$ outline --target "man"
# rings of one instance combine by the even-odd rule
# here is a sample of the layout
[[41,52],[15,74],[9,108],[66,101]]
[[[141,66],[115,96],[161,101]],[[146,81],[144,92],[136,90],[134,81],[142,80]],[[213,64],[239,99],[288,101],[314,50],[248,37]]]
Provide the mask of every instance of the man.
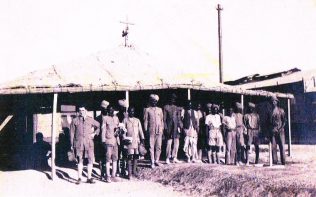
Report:
[[192,162],[196,162],[196,158],[195,158],[197,150],[197,130],[198,126],[197,117],[196,111],[192,109],[192,104],[189,100],[185,108],[182,112],[181,117],[183,117],[183,126],[185,134],[185,138],[184,147],[183,149],[185,153],[187,158],[187,162],[190,163],[191,161],[191,156],[192,158]]
[[284,127],[286,122],[285,113],[283,109],[278,106],[279,101],[276,96],[271,96],[270,100],[272,107],[272,109],[269,114],[269,123],[270,139],[272,143],[272,150],[273,164],[277,164],[278,160],[277,153],[277,144],[279,147],[281,160],[281,164],[285,166],[285,153],[284,146],[285,140]]
[[140,143],[144,144],[144,134],[142,128],[141,122],[138,118],[134,117],[135,112],[135,108],[130,106],[128,110],[128,117],[126,117],[123,121],[124,127],[126,128],[126,132],[123,136],[123,140],[124,142],[128,141],[129,142],[125,143],[124,147],[127,151],[128,165],[128,179],[131,179],[132,175],[137,176],[137,162],[139,158],[139,147]]
[[[122,143],[120,143],[118,145],[118,154],[117,169],[117,173],[118,177],[120,175],[124,177],[126,174],[127,162],[126,164],[127,155],[126,148],[125,150]],[[123,120],[128,117],[127,108],[127,103],[125,99],[122,99],[118,100],[119,111],[118,112],[116,115],[118,117],[119,121],[119,122],[123,124]],[[119,134],[119,138],[120,142],[122,142],[123,138],[122,140],[123,136]]]
[[240,102],[236,102],[235,105],[235,112],[234,114],[236,122],[236,139],[237,145],[236,143],[237,153],[237,165],[243,165],[242,159],[244,158],[243,155],[245,147],[244,138],[244,133],[246,130],[245,125],[244,127],[243,116],[242,111],[243,107]]
[[197,117],[198,125],[197,134],[198,132],[197,147],[197,157],[196,155],[197,161],[202,162],[203,156],[203,151],[205,151],[206,147],[206,143],[205,126],[205,114],[200,103],[198,103],[196,107]]
[[255,160],[255,164],[258,164],[259,158],[259,148],[260,140],[259,136],[260,128],[260,120],[259,115],[255,110],[256,105],[253,103],[249,102],[248,105],[248,113],[244,115],[244,120],[245,126],[247,130],[246,139],[247,148],[246,149],[246,165],[249,165],[249,151],[251,147],[252,142],[253,143],[255,147],[255,155],[256,153]]
[[[96,161],[99,162],[99,165],[101,173],[100,180],[105,179],[105,174],[106,172],[104,155],[105,155],[104,149],[102,145],[102,139],[101,135],[103,135],[99,132],[100,133],[97,133],[94,140],[95,144],[95,151]],[[102,127],[103,123],[103,118],[108,115],[107,108],[108,107],[110,103],[108,101],[104,100],[101,103],[100,107],[101,113],[100,115],[96,117],[96,119]],[[102,133],[102,130],[101,131]]]
[[95,134],[99,132],[100,124],[95,120],[87,115],[87,111],[84,105],[78,105],[79,112],[79,116],[73,119],[70,127],[71,139],[71,144],[76,151],[76,155],[78,159],[78,179],[76,184],[80,184],[82,179],[83,162],[83,158],[88,158],[88,176],[87,183],[95,183],[92,177],[92,171],[94,159],[94,143],[93,141]]
[[222,124],[225,126],[226,131],[225,136],[226,134],[226,145],[225,160],[225,164],[228,165],[233,165],[235,164],[236,148],[236,122],[234,114],[233,108],[229,108],[227,114],[227,116],[224,116]]
[[159,95],[151,94],[150,96],[149,103],[149,107],[144,109],[144,128],[147,133],[149,133],[150,152],[151,162],[151,168],[155,168],[155,166],[160,166],[159,160],[160,158],[161,150],[162,138],[164,127],[163,116],[163,112],[161,108],[157,107],[157,103],[159,99]]
[[119,121],[117,117],[118,116],[114,116],[114,109],[110,104],[107,109],[108,111],[108,116],[103,117],[102,134],[102,141],[104,148],[105,152],[106,172],[106,180],[109,184],[111,181],[111,177],[110,173],[111,161],[112,163],[112,177],[113,181],[117,181],[116,176],[117,169],[118,151],[118,147],[119,141],[118,137],[119,133]]
[[206,128],[208,132],[208,144],[210,148],[208,152],[208,157],[209,163],[214,163],[214,154],[215,152],[216,159],[216,163],[219,164],[219,160],[218,155],[220,148],[223,144],[223,139],[221,131],[221,127],[222,123],[221,118],[219,114],[219,106],[215,104],[211,105],[208,105],[208,109],[210,114],[206,116],[205,121]]
[[[179,146],[180,130],[180,123],[178,111],[178,107],[175,105],[177,96],[175,95],[177,94],[172,94],[169,101],[169,104],[165,105],[163,109],[163,111],[165,138],[167,139],[166,156],[166,164],[170,164],[170,159],[172,158],[174,163],[179,163],[179,159],[178,161],[177,156]],[[173,144],[173,150],[172,147],[172,142]]]

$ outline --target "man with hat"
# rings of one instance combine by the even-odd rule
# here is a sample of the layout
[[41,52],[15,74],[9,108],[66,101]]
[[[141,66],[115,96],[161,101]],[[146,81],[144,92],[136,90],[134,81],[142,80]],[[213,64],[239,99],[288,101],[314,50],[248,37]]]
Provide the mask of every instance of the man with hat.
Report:
[[149,133],[150,154],[151,160],[151,167],[155,169],[155,166],[160,166],[159,159],[160,159],[161,149],[163,131],[164,129],[163,112],[161,108],[157,107],[158,99],[159,101],[159,96],[155,94],[151,94],[149,100],[149,107],[144,109],[144,127],[145,131]]
[[[118,155],[117,168],[117,172],[118,176],[120,173],[122,177],[126,175],[127,161],[127,151],[124,147],[122,143],[120,143],[118,145]],[[116,115],[118,118],[120,123],[123,123],[123,120],[128,117],[127,108],[127,101],[124,99],[120,99],[119,101],[118,99],[118,104],[119,110],[117,114]],[[120,140],[120,142],[124,141],[123,140],[123,136],[121,135],[120,134],[118,139]]]
[[[175,105],[177,97],[174,93],[170,96],[169,103],[163,107],[164,128],[164,135],[167,141],[166,152],[166,163],[168,164],[170,163],[170,159],[172,158],[174,163],[179,163],[177,156],[179,146],[180,130],[180,121],[179,117],[178,108],[179,107]],[[173,150],[172,147],[172,142],[173,144]]]
[[126,128],[126,132],[123,135],[124,147],[127,152],[128,166],[127,164],[128,172],[128,179],[131,179],[132,175],[137,176],[137,166],[138,166],[137,162],[139,158],[139,145],[142,144],[144,145],[144,135],[141,123],[139,119],[134,116],[135,114],[135,108],[130,106],[128,109],[128,117],[126,117],[123,121],[124,127]]
[[216,159],[216,163],[219,164],[218,151],[219,153],[220,148],[223,144],[223,139],[221,131],[221,122],[222,122],[221,118],[219,114],[219,106],[215,104],[208,106],[210,114],[206,116],[205,120],[206,130],[207,128],[208,139],[207,141],[209,146],[208,155],[209,164],[210,162],[214,163],[214,154],[215,152]]
[[[114,114],[114,110],[113,106],[109,105],[107,109],[108,111],[108,115],[104,117],[103,116],[102,133],[102,142],[105,150],[106,172],[106,180],[109,184],[111,182],[111,176],[113,181],[117,181],[116,176],[117,169],[118,151],[118,146],[120,142],[118,138],[120,128],[119,127],[119,122],[118,118]],[[110,173],[111,161],[112,163],[112,177],[110,174]]]
[[253,103],[249,102],[248,105],[248,113],[244,115],[244,123],[247,130],[247,132],[245,136],[246,142],[246,165],[249,165],[249,151],[251,147],[252,142],[253,143],[255,147],[255,155],[256,153],[255,160],[255,164],[258,164],[259,158],[259,150],[260,138],[259,134],[260,130],[260,120],[259,115],[255,110],[256,105]]
[[[104,156],[105,154],[104,149],[102,145],[102,142],[101,135],[102,130],[100,130],[101,132],[97,133],[94,139],[95,147],[95,152],[96,162],[98,162],[101,173],[100,179],[103,180],[101,179],[105,178],[105,163]],[[104,100],[101,102],[100,109],[101,113],[100,115],[96,117],[96,119],[102,127],[103,122],[103,118],[108,115],[107,108],[110,103],[108,101]]]
[[284,129],[286,121],[285,113],[283,109],[282,108],[278,106],[279,101],[277,97],[274,95],[270,97],[270,102],[272,106],[272,108],[269,114],[269,130],[270,138],[272,145],[272,150],[273,164],[277,164],[278,160],[277,153],[277,144],[279,147],[281,160],[281,164],[285,166],[285,152],[284,148],[285,138]]
[[76,151],[76,155],[78,159],[78,179],[76,184],[80,184],[82,179],[83,161],[84,158],[88,158],[88,176],[87,183],[95,183],[92,178],[92,171],[94,159],[94,144],[93,140],[96,133],[99,133],[99,129],[100,125],[97,121],[87,115],[87,111],[84,105],[80,104],[78,107],[79,112],[79,116],[73,119],[70,128],[71,140],[71,144]]
[[236,122],[234,114],[234,111],[232,107],[230,107],[227,111],[227,115],[223,117],[223,119],[222,123],[225,129],[226,148],[225,155],[225,164],[228,165],[233,165],[235,164],[236,150]]
[[243,118],[242,110],[243,108],[242,104],[238,102],[236,102],[235,105],[235,111],[234,115],[236,122],[236,139],[237,145],[236,143],[237,153],[237,165],[243,165],[243,163],[242,161],[244,157],[243,156],[245,148],[244,138],[244,134],[246,131],[246,129],[244,125]]

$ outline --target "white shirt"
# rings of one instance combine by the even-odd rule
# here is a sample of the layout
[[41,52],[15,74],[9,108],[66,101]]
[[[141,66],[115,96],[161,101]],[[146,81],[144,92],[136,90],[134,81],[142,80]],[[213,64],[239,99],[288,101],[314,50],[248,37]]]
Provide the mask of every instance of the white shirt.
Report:
[[210,114],[206,116],[205,120],[205,124],[211,126],[209,127],[217,129],[220,128],[221,124],[221,118],[219,114],[214,114],[216,115]]

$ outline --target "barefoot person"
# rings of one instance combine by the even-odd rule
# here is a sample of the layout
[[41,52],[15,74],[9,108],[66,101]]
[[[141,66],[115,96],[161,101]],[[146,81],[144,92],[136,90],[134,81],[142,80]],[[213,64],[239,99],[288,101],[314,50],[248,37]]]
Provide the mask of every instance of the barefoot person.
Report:
[[210,148],[208,152],[208,159],[210,164],[210,162],[214,163],[214,153],[216,157],[216,163],[219,164],[219,160],[218,155],[220,148],[223,144],[223,139],[221,131],[221,127],[222,123],[221,118],[219,114],[219,106],[215,104],[212,105],[208,105],[209,110],[210,114],[206,116],[205,120],[205,124],[207,128],[208,134],[208,144]]
[[[108,109],[108,115],[103,118],[102,133],[102,141],[105,151],[106,172],[106,180],[107,182],[111,182],[111,177],[114,181],[118,180],[116,178],[117,165],[118,155],[118,145],[119,141],[118,137],[119,123],[117,116],[114,116],[114,109],[110,104],[107,109]],[[112,176],[110,175],[110,171],[111,163],[112,161]]]
[[151,94],[150,96],[149,103],[149,107],[144,109],[144,126],[145,132],[149,133],[150,152],[151,162],[151,168],[155,168],[155,166],[160,166],[159,160],[160,158],[161,150],[162,138],[164,127],[163,116],[163,112],[161,108],[157,107],[157,103],[159,99],[159,95]]
[[174,163],[178,163],[177,155],[179,146],[180,130],[180,122],[178,112],[178,106],[176,106],[176,98],[177,98],[176,94],[171,94],[170,99],[168,104],[164,106],[163,110],[164,124],[164,135],[167,140],[166,153],[166,163],[169,164],[171,158]]
[[135,108],[130,106],[128,110],[128,117],[124,118],[123,122],[124,126],[126,129],[126,134],[125,132],[123,136],[123,140],[124,142],[128,141],[125,143],[124,147],[127,151],[128,156],[127,154],[128,164],[127,166],[128,170],[128,179],[131,179],[132,175],[137,176],[137,162],[139,158],[139,146],[141,143],[144,144],[144,134],[142,128],[141,122],[138,118],[134,117],[135,112]]
[[73,119],[70,127],[71,139],[71,145],[74,147],[78,161],[78,179],[76,184],[80,184],[82,180],[83,160],[84,158],[88,158],[88,166],[87,164],[88,172],[88,176],[87,183],[95,183],[92,177],[92,170],[95,157],[94,156],[94,143],[93,141],[95,134],[99,132],[99,128],[100,126],[98,122],[92,118],[87,115],[87,110],[83,105],[78,106],[79,112],[79,116]]
[[244,115],[244,119],[246,130],[247,128],[246,139],[246,146],[247,144],[246,151],[246,164],[249,165],[249,153],[251,146],[252,142],[254,144],[255,148],[255,164],[258,164],[259,160],[259,148],[260,140],[259,136],[260,128],[260,121],[259,114],[255,111],[255,107],[256,107],[254,103],[249,102],[248,105],[248,113]]

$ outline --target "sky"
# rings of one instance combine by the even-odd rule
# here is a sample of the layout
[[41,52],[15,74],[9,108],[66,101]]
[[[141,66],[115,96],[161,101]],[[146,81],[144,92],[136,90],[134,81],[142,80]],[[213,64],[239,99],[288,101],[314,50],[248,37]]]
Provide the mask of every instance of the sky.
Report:
[[193,0],[86,0],[0,0],[0,68],[0,83],[10,80],[34,70],[41,69],[91,55],[99,51],[110,50],[123,44],[121,33],[125,27],[120,21],[128,21],[135,24],[130,26],[129,43],[153,57],[159,59],[163,68],[185,69],[194,72],[214,72],[214,78],[218,78],[218,56],[217,13],[216,6],[219,2],[223,6],[222,17],[223,55],[224,80],[231,80],[255,73],[266,74],[290,69],[295,67],[305,70],[316,68],[316,0],[241,0],[237,1]]

